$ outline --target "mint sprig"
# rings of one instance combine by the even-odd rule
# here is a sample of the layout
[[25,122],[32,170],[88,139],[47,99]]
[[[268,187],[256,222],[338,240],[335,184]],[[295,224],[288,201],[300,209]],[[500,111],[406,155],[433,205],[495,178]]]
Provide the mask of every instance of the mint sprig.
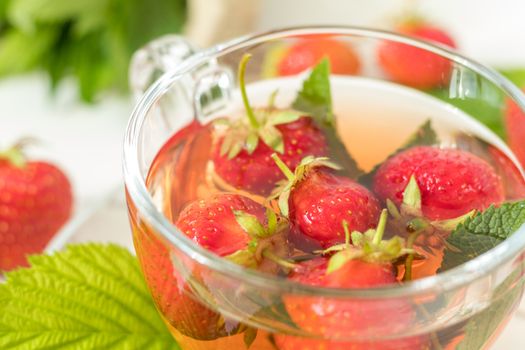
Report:
[[525,224],[525,200],[512,203],[505,203],[499,207],[491,206],[486,210],[473,216],[474,217],[468,218],[453,231],[446,240],[447,245],[440,271],[444,271],[457,266],[470,260],[488,251],[509,237]]
[[332,100],[330,80],[330,61],[325,57],[313,68],[309,76],[303,83],[303,85],[292,105],[293,109],[304,112],[312,117],[325,134],[332,159],[337,163],[342,166],[346,175],[353,178],[360,176],[363,172],[349,153],[337,132],[337,122],[332,109]]
[[301,89],[292,105],[293,108],[310,114],[321,126],[325,126],[335,128],[335,121],[332,109],[332,102],[330,82],[329,78],[330,74],[330,61],[326,58],[324,58],[313,68],[308,78],[303,83],[302,89]]
[[6,275],[7,282],[0,286],[0,349],[179,349],[158,314],[143,279],[137,261],[126,249],[113,245],[86,244],[82,245],[70,246],[63,251],[50,256],[42,255],[29,257],[31,267],[10,272]]

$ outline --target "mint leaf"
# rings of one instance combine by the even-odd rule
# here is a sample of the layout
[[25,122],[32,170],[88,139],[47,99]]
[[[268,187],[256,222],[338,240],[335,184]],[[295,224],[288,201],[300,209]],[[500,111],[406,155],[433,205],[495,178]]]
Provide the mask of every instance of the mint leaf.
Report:
[[335,129],[335,121],[332,109],[332,102],[330,82],[330,63],[328,59],[324,58],[313,68],[308,78],[304,81],[302,89],[299,93],[292,105],[293,108],[300,111],[305,112],[312,116],[320,126],[327,126]]
[[421,125],[399,149],[397,149],[395,153],[398,153],[409,148],[416,146],[429,146],[438,144],[439,140],[435,131],[432,126],[432,123],[430,119],[428,119]]
[[428,93],[433,96],[460,109],[489,128],[500,137],[505,138],[505,128],[503,122],[503,110],[504,106],[502,93],[488,83],[482,84],[480,83],[479,89],[482,90],[483,95],[475,98],[451,98],[450,93],[448,89],[442,89],[430,91]]
[[[407,140],[406,142],[390,155],[386,158],[388,159],[397,154],[409,148],[417,146],[430,146],[438,144],[440,142],[438,137],[435,131],[432,126],[432,123],[430,119],[427,119]],[[371,171],[363,175],[359,178],[359,182],[360,182],[366,185],[371,185],[375,174],[381,165],[382,163],[375,166]]]
[[332,101],[330,81],[330,63],[328,59],[324,58],[313,68],[309,76],[304,82],[301,90],[292,104],[292,108],[306,113],[312,117],[325,134],[332,159],[343,168],[342,173],[352,178],[356,178],[363,173],[358,166],[355,160],[351,157],[344,144],[341,140],[337,132],[336,120],[333,114],[332,107]]
[[494,292],[490,306],[473,317],[469,320],[464,329],[465,335],[463,339],[456,348],[458,350],[477,350],[486,348],[488,342],[501,325],[501,324],[509,315],[511,311],[520,300],[524,281],[521,277],[521,271],[515,271],[500,284]]
[[50,256],[43,255],[33,256],[29,259],[31,267],[6,273],[7,284],[0,285],[0,349],[171,349],[179,349],[157,313],[142,276],[136,259],[125,249],[114,245],[87,244],[83,245],[70,246],[63,251]]
[[447,245],[440,271],[444,271],[457,266],[470,260],[488,251],[516,232],[525,222],[525,200],[512,203],[506,203],[498,207],[491,206],[485,211],[467,219],[454,230],[450,234],[446,240]]

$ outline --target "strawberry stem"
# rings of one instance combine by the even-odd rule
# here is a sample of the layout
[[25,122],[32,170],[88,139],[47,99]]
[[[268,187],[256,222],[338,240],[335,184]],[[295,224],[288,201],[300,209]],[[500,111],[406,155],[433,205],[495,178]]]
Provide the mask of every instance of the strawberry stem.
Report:
[[384,233],[388,216],[388,211],[385,209],[383,209],[380,215],[380,217],[372,243],[375,245],[379,245],[381,243]]
[[293,181],[295,179],[295,175],[294,174],[284,162],[280,159],[276,153],[272,153],[271,157],[279,168],[289,181]]
[[[407,239],[407,243],[406,245],[407,249],[412,249],[414,244],[416,240],[422,232],[424,232],[428,225],[427,221],[421,218],[416,218],[408,222],[407,229],[410,233]],[[408,281],[412,280],[412,266],[414,258],[414,253],[410,253],[405,261],[405,272],[403,280]]]
[[20,147],[13,146],[4,151],[0,151],[0,160],[3,159],[5,160],[14,166],[20,168],[24,167],[26,163],[26,158],[23,153]]
[[260,126],[250,105],[247,95],[245,83],[245,73],[247,64],[253,55],[249,54],[245,54],[241,59],[239,66],[238,74],[239,84],[241,92],[243,102],[246,112],[248,118],[251,126],[255,129],[258,129]]
[[289,269],[294,269],[297,265],[276,255],[269,249],[265,249],[262,254],[264,257],[274,262],[280,266]]
[[345,236],[345,245],[347,249],[350,247],[350,233],[348,225],[348,223],[345,219],[344,221],[343,219],[342,224]]

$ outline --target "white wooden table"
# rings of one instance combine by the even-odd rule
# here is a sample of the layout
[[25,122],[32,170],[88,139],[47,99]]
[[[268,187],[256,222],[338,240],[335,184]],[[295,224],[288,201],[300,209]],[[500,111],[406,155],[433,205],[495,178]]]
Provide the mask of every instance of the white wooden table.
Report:
[[[79,105],[74,96],[74,84],[68,82],[61,87],[56,99],[49,97],[46,79],[40,74],[0,81],[0,147],[21,136],[32,135],[42,140],[42,147],[33,150],[31,154],[56,160],[71,176],[76,196],[76,217],[66,229],[71,235],[70,242],[109,241],[132,247],[123,196],[121,174],[121,153],[122,137],[132,104],[129,100],[111,96],[95,106]],[[525,32],[525,22],[521,14],[525,13],[525,2],[518,0],[503,0],[496,2],[488,0],[428,0],[420,2],[424,13],[446,26],[457,38],[466,54],[489,64],[525,66],[525,48],[522,37]],[[331,23],[381,26],[404,1],[380,0],[359,1],[329,0],[321,2],[314,0],[260,0],[260,19],[254,25],[255,29],[267,29],[282,26],[305,24]],[[525,306],[523,304],[492,348],[496,350],[525,350]]]

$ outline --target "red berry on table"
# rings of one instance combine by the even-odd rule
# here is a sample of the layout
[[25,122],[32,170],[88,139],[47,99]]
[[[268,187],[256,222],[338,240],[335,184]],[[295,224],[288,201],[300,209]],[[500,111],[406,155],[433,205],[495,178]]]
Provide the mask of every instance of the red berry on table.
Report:
[[525,166],[525,112],[520,109],[513,101],[507,99],[507,107],[504,120],[506,128],[508,143],[512,150],[516,155],[524,168]]
[[325,158],[305,157],[297,167],[294,174],[275,154],[274,159],[288,178],[288,182],[281,190],[279,194],[279,204],[282,214],[288,217],[295,230],[322,247],[326,247],[344,241],[344,234],[341,228],[341,221],[347,221],[351,231],[364,231],[373,227],[377,221],[380,210],[379,202],[371,192],[354,180],[333,174],[333,168],[338,168]]
[[[437,55],[421,49],[392,41],[383,41],[378,48],[378,57],[379,63],[386,75],[391,79],[396,82],[417,88],[424,89],[428,89],[441,86],[448,83],[452,67],[451,63],[448,60]],[[449,34],[440,28],[428,25],[422,22],[409,23],[398,28],[399,32],[405,35],[455,48],[456,44]]]
[[283,56],[277,66],[277,76],[283,76],[294,75],[302,72],[316,65],[322,58],[327,57],[330,61],[331,71],[333,74],[352,75],[357,74],[360,68],[360,64],[358,56],[350,44],[336,39],[324,37],[317,37],[308,39],[301,39],[289,47],[283,54]]
[[289,167],[295,168],[305,155],[321,156],[328,154],[328,148],[324,134],[315,124],[313,119],[300,112],[292,110],[280,110],[270,106],[264,109],[252,109],[248,102],[244,82],[244,69],[250,56],[246,55],[241,62],[239,72],[240,86],[246,112],[246,117],[233,121],[226,121],[226,130],[222,130],[214,145],[212,152],[212,157],[215,173],[224,181],[235,188],[262,195],[268,195],[275,186],[276,182],[284,178],[278,168],[270,157],[272,153],[278,152]]
[[50,240],[66,222],[71,215],[73,198],[70,182],[64,173],[54,165],[46,162],[27,160],[19,147],[14,146],[6,151],[0,153],[0,271],[6,271],[21,266],[27,266],[26,255],[42,252]]
[[[327,340],[321,340],[280,335],[274,337],[280,350],[319,349],[341,350],[352,349],[359,350],[380,349],[423,349],[427,342],[426,337],[413,337],[401,339],[390,338],[400,332],[409,330],[416,317],[415,309],[406,301],[401,299],[377,300],[368,300],[345,298],[286,296],[283,299],[287,311],[293,321],[303,330],[311,334],[320,336]],[[347,243],[329,248],[324,252],[337,252],[331,258],[321,257],[299,264],[288,278],[296,282],[308,285],[332,288],[358,289],[379,287],[398,283],[393,261],[406,255],[410,251],[404,248],[404,241],[397,236],[385,242],[382,238],[386,223],[386,211],[383,211],[377,229],[365,233],[353,232],[355,243],[349,244],[349,235],[348,226],[344,227],[347,237]],[[378,341],[340,340],[346,338],[373,338],[379,335],[387,339]]]
[[457,218],[473,210],[484,210],[492,204],[500,204],[504,199],[504,187],[501,179],[492,166],[484,160],[469,152],[458,149],[433,147],[429,146],[420,146],[405,150],[387,159],[378,169],[373,180],[373,191],[383,200],[391,200],[398,206],[403,202],[403,193],[411,177],[414,177],[421,193],[421,204],[422,214],[432,220],[440,220]]

